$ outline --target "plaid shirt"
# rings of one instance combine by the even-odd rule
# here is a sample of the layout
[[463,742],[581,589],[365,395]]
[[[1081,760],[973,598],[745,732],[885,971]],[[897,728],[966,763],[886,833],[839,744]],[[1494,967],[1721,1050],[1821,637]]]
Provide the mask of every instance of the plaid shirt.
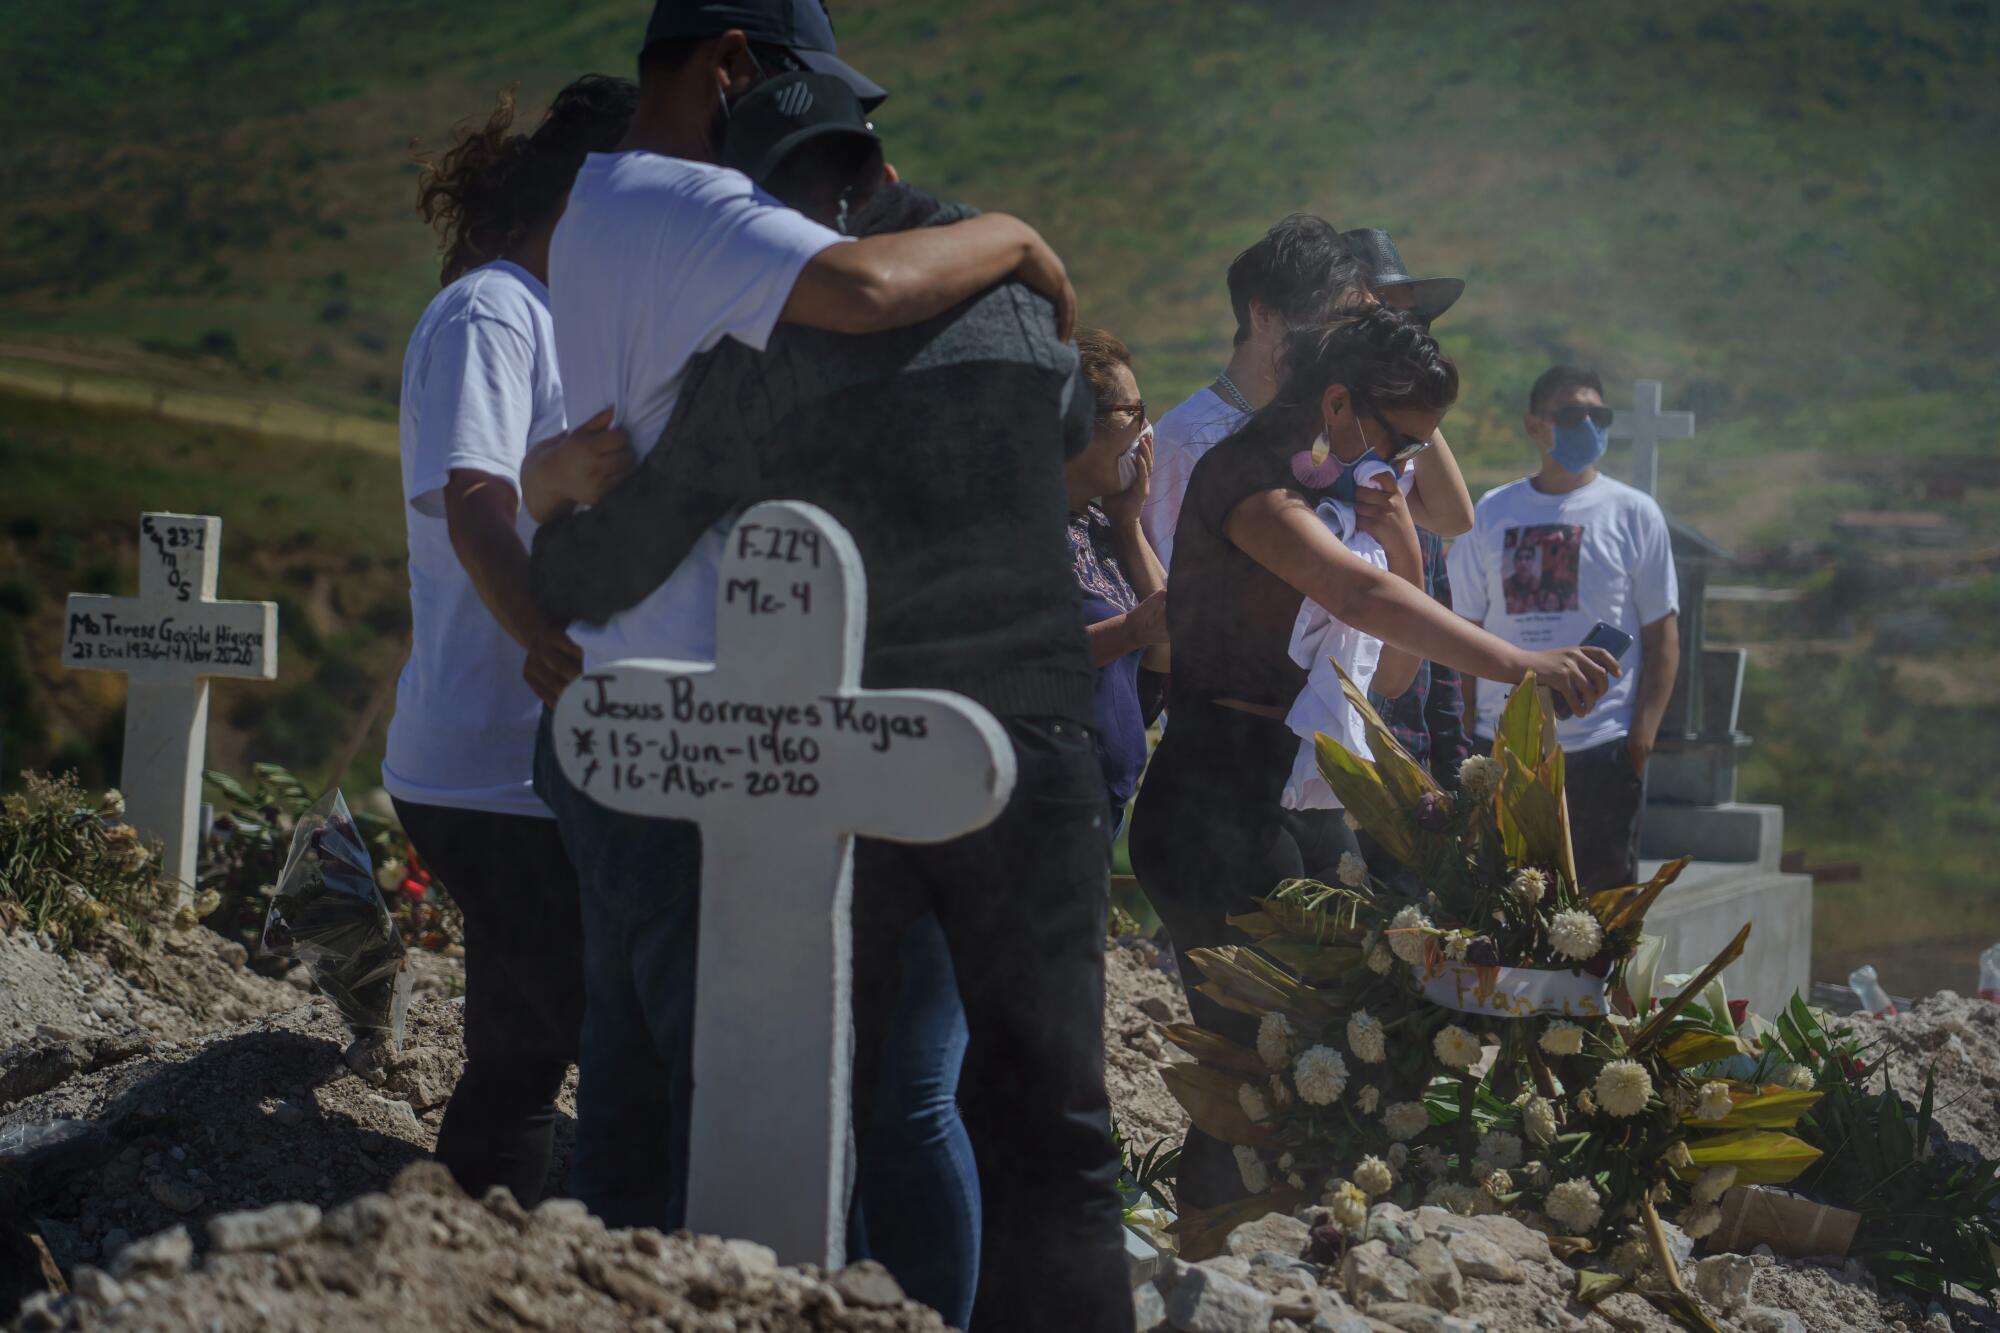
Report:
[[[1426,661],[1420,665],[1411,688],[1392,701],[1370,691],[1370,701],[1396,739],[1419,763],[1427,765],[1438,783],[1455,790],[1459,766],[1472,750],[1463,718],[1464,695],[1457,670]],[[1442,540],[1435,533],[1419,530],[1426,593],[1449,609],[1451,598]]]

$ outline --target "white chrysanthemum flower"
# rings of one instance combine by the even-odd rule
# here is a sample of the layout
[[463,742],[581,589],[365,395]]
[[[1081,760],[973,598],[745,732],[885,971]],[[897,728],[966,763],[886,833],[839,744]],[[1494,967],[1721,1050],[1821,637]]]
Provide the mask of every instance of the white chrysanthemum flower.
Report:
[[1359,1231],[1367,1224],[1369,1207],[1366,1195],[1355,1185],[1343,1182],[1337,1189],[1331,1192],[1328,1202],[1334,1221],[1348,1231]]
[[1355,1100],[1356,1106],[1360,1113],[1364,1115],[1370,1115],[1374,1114],[1379,1103],[1379,1091],[1374,1085],[1368,1085],[1360,1089]]
[[105,790],[98,804],[97,814],[100,819],[110,823],[124,818],[127,807],[125,798],[119,789],[111,788]]
[[1595,1114],[1597,1107],[1596,1102],[1590,1089],[1586,1088],[1581,1090],[1576,1094],[1575,1103],[1580,1113],[1587,1116]]
[[1434,1052],[1439,1060],[1449,1068],[1458,1069],[1467,1069],[1480,1058],[1481,1050],[1479,1040],[1464,1028],[1454,1024],[1448,1024],[1436,1033],[1433,1040]]
[[1242,1184],[1247,1192],[1254,1195],[1268,1191],[1271,1183],[1267,1167],[1253,1148],[1239,1144],[1233,1151]]
[[1382,1121],[1385,1130],[1393,1140],[1406,1141],[1414,1138],[1429,1127],[1429,1116],[1420,1102],[1405,1101],[1392,1104],[1382,1113]]
[[1487,1193],[1495,1198],[1512,1193],[1515,1187],[1511,1174],[1508,1170],[1496,1168],[1489,1171],[1481,1182]]
[[1583,1047],[1584,1029],[1577,1025],[1564,1020],[1550,1022],[1541,1035],[1538,1043],[1544,1052],[1557,1056],[1573,1056],[1581,1053]]
[[1553,1142],[1558,1130],[1554,1106],[1548,1099],[1540,1096],[1532,1096],[1523,1108],[1523,1124],[1530,1138],[1538,1144],[1543,1145]]
[[1607,1063],[1599,1072],[1594,1087],[1596,1099],[1605,1111],[1613,1116],[1630,1117],[1644,1110],[1653,1090],[1650,1075],[1642,1064],[1631,1060],[1618,1060]]
[[1266,1120],[1269,1116],[1269,1108],[1262,1094],[1255,1085],[1247,1082],[1239,1085],[1238,1098],[1239,1106],[1246,1117],[1254,1123]]
[[1522,906],[1532,906],[1541,901],[1548,889],[1547,877],[1541,870],[1530,867],[1519,870],[1508,884],[1509,894]]
[[1701,1085],[1694,1114],[1696,1119],[1708,1121],[1720,1120],[1728,1116],[1734,1108],[1727,1084],[1712,1081]]
[[1293,1066],[1293,1080],[1302,1101],[1316,1105],[1328,1105],[1337,1100],[1347,1083],[1348,1073],[1344,1058],[1330,1046],[1316,1045],[1298,1055]]
[[1256,1050],[1268,1070],[1281,1071],[1289,1064],[1293,1051],[1294,1032],[1289,1019],[1283,1014],[1276,1012],[1266,1012],[1259,1021],[1256,1039]]
[[1371,1016],[1363,1009],[1355,1013],[1346,1023],[1346,1036],[1351,1050],[1363,1063],[1380,1063],[1386,1059],[1385,1029],[1379,1020]]
[[[1428,1175],[1434,1178],[1443,1176],[1449,1169],[1449,1161],[1447,1155],[1437,1145],[1420,1145],[1416,1151],[1417,1166]],[[1395,1147],[1404,1147],[1399,1142]]]
[[1603,931],[1597,917],[1587,910],[1573,908],[1556,913],[1549,925],[1551,947],[1561,956],[1576,961],[1588,960],[1597,954],[1603,943]]
[[1691,1187],[1691,1195],[1697,1204],[1714,1204],[1734,1185],[1738,1172],[1735,1166],[1717,1166],[1705,1169]]
[[1390,947],[1398,958],[1412,966],[1420,966],[1424,963],[1426,941],[1433,924],[1416,906],[1409,906],[1400,910],[1391,920],[1389,939]]
[[1799,1091],[1812,1091],[1816,1085],[1816,1076],[1809,1067],[1795,1063],[1783,1063],[1773,1072],[1772,1081],[1787,1089]]
[[1503,765],[1491,756],[1475,755],[1464,760],[1459,771],[1459,781],[1461,792],[1467,801],[1475,804],[1487,801],[1497,793],[1504,775]]
[[1470,936],[1462,932],[1453,931],[1441,937],[1441,945],[1446,957],[1453,961],[1464,961],[1469,948]]
[[1366,884],[1368,877],[1367,863],[1359,856],[1352,852],[1343,852],[1337,865],[1337,878],[1342,884],[1352,888],[1360,888]]
[[1395,955],[1387,944],[1378,939],[1368,949],[1366,955],[1366,964],[1370,971],[1378,975],[1387,975],[1394,966]]
[[1293,1093],[1282,1074],[1272,1074],[1268,1081],[1270,1092],[1269,1102],[1272,1106],[1281,1108],[1290,1105],[1294,1099]]
[[1353,1183],[1370,1197],[1388,1193],[1395,1185],[1394,1173],[1385,1161],[1371,1154],[1363,1158],[1353,1171]]
[[1410,1154],[1406,1144],[1398,1142],[1390,1145],[1386,1152],[1385,1157],[1392,1170],[1400,1173],[1407,1164]]
[[1721,1209],[1712,1205],[1698,1205],[1687,1210],[1678,1221],[1682,1231],[1690,1238],[1700,1240],[1712,1234],[1719,1226],[1722,1219]]
[[400,858],[388,857],[376,869],[375,878],[378,889],[384,893],[393,893],[398,889],[406,875],[405,863]]
[[1669,1146],[1664,1155],[1664,1159],[1668,1166],[1676,1170],[1687,1170],[1693,1166],[1692,1154],[1685,1141],[1677,1140]]
[[1544,1208],[1549,1217],[1570,1234],[1583,1235],[1593,1231],[1602,1220],[1602,1208],[1599,1194],[1589,1181],[1581,1179],[1563,1181],[1548,1192]]
[[1519,1166],[1524,1159],[1523,1143],[1519,1136],[1505,1131],[1494,1131],[1483,1136],[1477,1145],[1476,1160],[1499,1169],[1509,1169]]

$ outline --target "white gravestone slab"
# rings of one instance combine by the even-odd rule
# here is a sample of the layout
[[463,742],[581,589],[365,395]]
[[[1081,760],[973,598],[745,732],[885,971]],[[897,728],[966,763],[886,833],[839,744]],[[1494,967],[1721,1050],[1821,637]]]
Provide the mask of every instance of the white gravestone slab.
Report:
[[720,570],[715,663],[625,660],[584,675],[561,696],[553,720],[561,768],[573,784],[601,805],[632,815],[688,819],[701,825],[703,853],[687,1223],[692,1230],[760,1241],[786,1262],[843,1263],[849,1169],[851,842],[856,834],[913,843],[944,841],[987,825],[1003,810],[1015,781],[1013,750],[994,717],[968,699],[939,690],[869,691],[859,688],[866,589],[859,554],[844,529],[820,508],[796,502],[771,502],[752,507],[735,526]]
[[277,672],[277,608],[274,602],[216,601],[221,519],[211,516],[145,512],[140,521],[139,594],[136,598],[70,594],[62,663],[65,667],[122,672],[128,681],[121,782],[129,822],[144,836],[160,839],[162,871],[179,879],[184,900],[192,892],[198,847],[197,828],[211,675],[273,680]]
[[1607,435],[1611,438],[1628,438],[1632,440],[1633,485],[1649,495],[1658,495],[1658,443],[1665,438],[1692,438],[1695,432],[1694,414],[1685,411],[1663,412],[1661,408],[1663,387],[1660,381],[1634,380],[1632,407],[1615,416]]

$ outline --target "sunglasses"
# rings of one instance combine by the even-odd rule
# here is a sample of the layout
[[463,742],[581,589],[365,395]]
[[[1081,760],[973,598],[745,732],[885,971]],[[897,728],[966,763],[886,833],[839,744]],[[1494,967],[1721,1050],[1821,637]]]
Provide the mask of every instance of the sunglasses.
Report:
[[1132,414],[1137,419],[1145,419],[1148,404],[1142,399],[1132,404],[1115,404],[1097,407],[1095,415],[1102,418],[1117,414]]
[[1608,429],[1614,419],[1614,411],[1607,406],[1570,403],[1548,415],[1548,419],[1558,426],[1569,428],[1577,427],[1587,418],[1601,428]]
[[1400,431],[1388,422],[1372,402],[1365,402],[1366,409],[1371,417],[1389,437],[1391,448],[1386,460],[1394,465],[1400,465],[1430,447],[1432,441],[1427,437],[1421,438],[1412,436]]

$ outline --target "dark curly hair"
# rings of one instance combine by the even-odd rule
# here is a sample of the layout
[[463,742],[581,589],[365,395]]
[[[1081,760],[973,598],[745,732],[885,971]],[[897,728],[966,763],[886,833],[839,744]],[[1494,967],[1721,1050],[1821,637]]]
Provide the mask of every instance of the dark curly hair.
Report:
[[1455,403],[1459,389],[1458,371],[1419,319],[1404,311],[1380,305],[1354,318],[1292,331],[1282,348],[1278,390],[1270,403],[1255,413],[1230,439],[1295,447],[1320,429],[1320,404],[1328,386],[1343,384],[1355,399],[1384,409],[1413,408],[1442,412]]
[[418,158],[422,166],[417,208],[427,223],[437,231],[442,255],[441,285],[448,285],[471,269],[497,258],[559,209],[587,153],[611,150],[624,136],[637,104],[637,87],[627,80],[592,74],[578,78],[560,91],[532,133],[514,133],[515,97],[513,88],[503,91],[483,128],[461,126],[455,131],[453,147],[440,154]]
[[1231,262],[1226,280],[1237,328],[1233,341],[1239,345],[1250,337],[1252,299],[1282,313],[1292,328],[1321,324],[1345,312],[1367,292],[1366,274],[1334,225],[1315,215],[1296,212],[1282,219]]

